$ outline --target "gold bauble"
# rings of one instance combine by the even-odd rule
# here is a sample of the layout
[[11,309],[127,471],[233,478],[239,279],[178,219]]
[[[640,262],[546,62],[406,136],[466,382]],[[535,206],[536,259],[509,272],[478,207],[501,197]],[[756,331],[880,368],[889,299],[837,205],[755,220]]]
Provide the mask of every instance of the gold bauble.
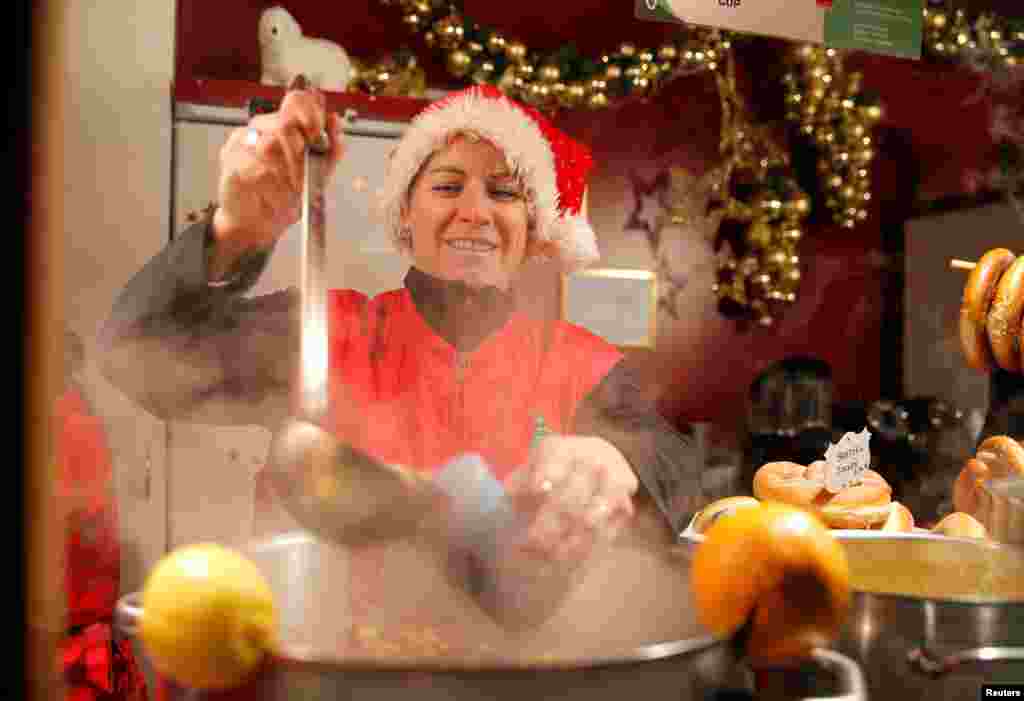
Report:
[[447,49],[454,49],[460,45],[464,36],[464,29],[460,21],[455,16],[448,16],[437,21],[433,26],[434,32],[436,33],[438,42],[441,47]]
[[567,107],[575,107],[580,105],[583,101],[586,95],[586,88],[581,82],[570,82],[567,86],[562,96],[563,104]]
[[793,226],[782,229],[782,235],[781,233],[784,242],[791,244],[797,244],[801,239],[803,234],[801,228]]
[[527,87],[525,99],[532,105],[539,106],[547,102],[550,97],[550,92],[547,84],[537,83],[532,83]]
[[788,264],[790,257],[786,252],[786,251],[780,248],[772,248],[765,251],[764,260],[767,265],[774,269],[780,269],[784,267]]
[[853,153],[853,159],[855,163],[865,165],[871,162],[874,157],[875,153],[873,149],[868,147],[855,150]]
[[857,110],[863,120],[869,124],[873,125],[879,122],[882,116],[882,110],[880,106],[872,104],[873,105],[863,105]]
[[430,3],[423,0],[418,0],[412,4],[411,10],[422,15],[427,16],[431,13],[431,8]]
[[856,71],[852,71],[847,75],[846,88],[846,96],[854,96],[860,93],[863,82],[863,73]]
[[626,57],[632,57],[636,54],[636,49],[634,44],[626,42],[620,45],[619,50],[619,54]]
[[409,13],[403,16],[403,23],[410,31],[417,32],[423,24],[422,16],[417,13]]
[[678,55],[678,48],[673,44],[668,44],[661,46],[658,52],[658,57],[664,61],[673,61],[677,59]]
[[649,63],[653,62],[655,55],[651,50],[645,50],[640,52],[638,56],[640,61],[643,63]]
[[482,61],[473,73],[473,79],[477,84],[488,82],[490,81],[496,69],[494,63],[490,61]]
[[615,64],[611,64],[606,67],[605,73],[605,77],[609,80],[616,80],[620,78],[623,73],[622,69],[619,65]]
[[793,197],[786,200],[783,204],[783,212],[789,217],[803,217],[809,213],[811,204],[810,199],[807,195],[801,193]]
[[633,94],[642,96],[647,93],[651,86],[651,81],[645,77],[637,77],[632,80],[632,90]]
[[558,66],[550,64],[545,64],[539,69],[539,78],[546,83],[554,83],[560,80],[561,75],[561,71]]
[[472,64],[472,59],[468,52],[461,49],[457,49],[448,55],[447,66],[450,72],[457,77],[463,77],[468,74]]
[[828,179],[827,183],[830,189],[837,189],[843,186],[843,178],[838,175],[831,175]]
[[527,47],[522,42],[516,41],[507,44],[506,49],[506,54],[511,61],[518,62],[523,61],[527,54]]
[[493,33],[488,37],[486,46],[489,52],[494,55],[499,55],[505,52],[506,46],[506,41],[504,37],[497,33]]
[[753,246],[757,248],[766,248],[771,244],[774,237],[774,233],[772,227],[762,219],[758,219],[751,223],[745,234],[746,240]]
[[931,26],[936,29],[941,29],[945,27],[947,23],[947,17],[945,13],[941,12],[936,12],[929,17]]
[[593,92],[588,99],[588,106],[592,109],[600,109],[608,106],[608,99],[606,94],[602,92]]

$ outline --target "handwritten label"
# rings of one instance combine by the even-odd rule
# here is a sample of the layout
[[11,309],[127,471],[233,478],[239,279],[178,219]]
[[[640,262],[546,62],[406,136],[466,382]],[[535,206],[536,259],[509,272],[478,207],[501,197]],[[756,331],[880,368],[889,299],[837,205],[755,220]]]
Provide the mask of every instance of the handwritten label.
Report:
[[830,443],[825,455],[826,466],[825,475],[825,487],[829,492],[836,493],[851,485],[859,483],[870,465],[870,454],[869,443],[871,436],[866,427],[859,433],[847,432],[836,445]]

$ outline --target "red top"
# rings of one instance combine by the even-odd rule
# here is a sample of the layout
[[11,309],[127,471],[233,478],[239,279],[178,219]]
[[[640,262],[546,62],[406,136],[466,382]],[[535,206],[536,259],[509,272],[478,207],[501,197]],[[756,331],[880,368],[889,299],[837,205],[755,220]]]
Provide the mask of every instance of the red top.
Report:
[[350,289],[332,291],[329,298],[331,411],[328,422],[338,437],[382,461],[432,473],[459,454],[474,452],[484,457],[499,480],[525,464],[537,416],[554,432],[571,432],[578,405],[621,358],[620,352],[606,341],[581,328],[562,321],[541,322],[517,313],[471,353],[463,354],[435,332],[419,312],[407,288],[378,295],[372,299]]

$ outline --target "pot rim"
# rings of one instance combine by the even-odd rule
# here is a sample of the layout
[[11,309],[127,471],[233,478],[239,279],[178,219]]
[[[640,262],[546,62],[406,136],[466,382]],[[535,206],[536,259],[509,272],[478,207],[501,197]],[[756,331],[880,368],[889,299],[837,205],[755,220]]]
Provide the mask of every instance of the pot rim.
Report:
[[[277,653],[277,659],[284,663],[324,665],[352,670],[376,670],[420,672],[468,672],[495,673],[525,670],[540,671],[588,669],[656,660],[700,652],[725,642],[723,638],[710,635],[651,643],[617,655],[583,657],[576,659],[543,659],[502,660],[484,659],[479,660],[439,657],[406,658],[393,660],[375,657],[326,658],[312,649],[297,645],[285,644],[283,652]],[[121,635],[131,638],[138,638],[139,622],[143,613],[142,592],[136,591],[124,595],[118,599],[115,611],[115,627]]]

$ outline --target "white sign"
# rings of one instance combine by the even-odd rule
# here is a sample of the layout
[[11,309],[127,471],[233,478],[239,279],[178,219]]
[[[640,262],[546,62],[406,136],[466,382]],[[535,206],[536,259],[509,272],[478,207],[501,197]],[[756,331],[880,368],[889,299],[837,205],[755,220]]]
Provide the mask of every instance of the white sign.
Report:
[[871,435],[866,427],[859,433],[847,432],[836,445],[830,443],[825,455],[826,466],[825,473],[825,488],[832,493],[837,493],[848,486],[860,483],[864,474],[870,466],[870,454],[869,443]]

